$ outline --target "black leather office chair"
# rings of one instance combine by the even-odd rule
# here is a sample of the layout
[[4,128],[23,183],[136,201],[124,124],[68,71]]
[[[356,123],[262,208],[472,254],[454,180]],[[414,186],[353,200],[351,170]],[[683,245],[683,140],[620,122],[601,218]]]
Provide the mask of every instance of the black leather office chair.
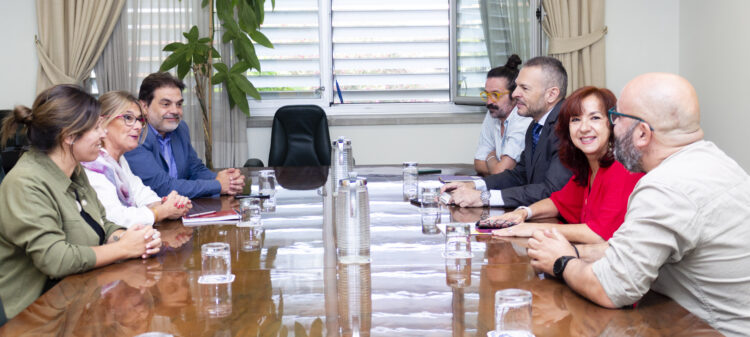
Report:
[[[26,134],[20,131],[22,127],[18,127],[14,136],[9,138],[7,144],[0,144],[0,161],[3,171],[7,174],[15,164],[23,153],[29,149],[29,143]],[[0,110],[0,121],[3,121],[12,111],[10,110]]]
[[4,309],[1,298],[0,301],[0,327],[4,325],[7,321],[7,318],[5,314]]
[[320,106],[310,105],[293,105],[279,108],[274,116],[268,166],[326,166],[330,165],[331,144],[326,114]]

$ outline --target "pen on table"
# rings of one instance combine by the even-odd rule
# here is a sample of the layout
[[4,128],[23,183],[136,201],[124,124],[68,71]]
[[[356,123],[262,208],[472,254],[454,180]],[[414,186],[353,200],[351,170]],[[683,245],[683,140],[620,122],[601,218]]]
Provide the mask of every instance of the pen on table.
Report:
[[423,170],[418,170],[418,175],[435,174],[439,174],[443,171],[439,169],[421,169]]

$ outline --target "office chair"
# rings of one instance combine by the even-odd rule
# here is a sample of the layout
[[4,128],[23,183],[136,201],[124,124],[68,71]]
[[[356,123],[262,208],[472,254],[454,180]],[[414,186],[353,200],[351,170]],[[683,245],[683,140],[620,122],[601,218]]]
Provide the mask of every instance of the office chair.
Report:
[[5,314],[4,309],[2,302],[2,299],[0,299],[0,327],[1,327],[7,322],[7,318]]
[[320,106],[310,105],[294,105],[281,107],[276,113],[273,122],[268,166],[330,166],[331,143],[326,114]]
[[[9,137],[7,144],[0,144],[0,162],[2,165],[2,169],[6,175],[15,164],[23,153],[29,149],[29,143],[26,134],[20,131],[21,127],[19,126],[15,133],[14,137]],[[3,121],[12,111],[10,110],[0,110],[0,121]]]

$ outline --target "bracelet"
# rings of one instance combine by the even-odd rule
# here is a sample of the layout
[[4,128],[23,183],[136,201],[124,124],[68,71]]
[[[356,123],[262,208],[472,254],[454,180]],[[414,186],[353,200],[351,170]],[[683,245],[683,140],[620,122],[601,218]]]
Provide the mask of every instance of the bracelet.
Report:
[[498,156],[489,156],[484,160],[487,162],[494,158],[494,159],[499,161],[500,160],[496,157]]
[[154,222],[157,222],[158,220],[158,213],[156,209],[156,207],[152,207],[154,208],[148,208],[153,212],[154,216]]
[[530,219],[532,216],[532,210],[527,206],[520,206],[515,210],[525,210],[527,213],[526,220]]
[[571,243],[571,244],[573,247],[575,251],[577,259],[578,258],[580,258],[580,256],[579,252],[577,248],[574,244]]

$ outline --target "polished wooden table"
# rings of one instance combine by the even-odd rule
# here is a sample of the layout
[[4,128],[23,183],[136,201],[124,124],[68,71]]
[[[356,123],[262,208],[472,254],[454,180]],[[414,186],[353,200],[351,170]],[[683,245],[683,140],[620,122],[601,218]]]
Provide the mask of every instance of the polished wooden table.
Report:
[[[332,198],[329,185],[327,168],[278,168],[276,173],[281,185],[276,195],[276,208],[263,213],[263,230],[224,225],[185,227],[179,220],[158,224],[165,245],[161,254],[147,260],[131,260],[66,278],[0,329],[0,336],[132,336],[149,331],[161,331],[180,336],[483,336],[494,327],[494,292],[506,288],[522,288],[533,292],[533,328],[535,336],[672,336],[721,335],[671,300],[655,293],[648,294],[636,307],[617,310],[604,309],[575,294],[563,283],[536,273],[530,266],[523,239],[503,240],[479,237],[472,244],[473,260],[447,260],[442,257],[444,238],[434,224],[422,224],[419,208],[403,200],[400,167],[358,167],[357,171],[368,178],[371,227],[371,263],[362,265],[337,265],[333,233]],[[234,282],[228,285],[202,285],[197,282],[201,268],[200,245],[214,241],[228,242],[231,247]],[[503,212],[495,209],[464,209],[444,208],[439,222],[474,222],[484,215]],[[440,166],[445,174],[472,174],[469,165]],[[217,199],[198,199],[196,203],[216,203],[227,209],[237,202],[228,196]],[[437,180],[437,175],[420,176],[420,180]],[[255,181],[258,172],[246,172]]]

